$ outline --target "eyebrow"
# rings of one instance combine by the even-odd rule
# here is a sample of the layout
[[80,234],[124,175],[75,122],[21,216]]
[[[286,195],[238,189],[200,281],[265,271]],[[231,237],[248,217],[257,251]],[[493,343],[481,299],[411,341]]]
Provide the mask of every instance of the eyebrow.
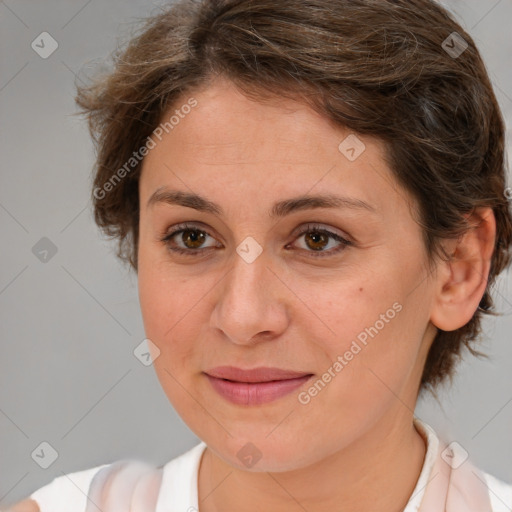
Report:
[[[375,208],[367,203],[359,199],[342,196],[338,196],[330,194],[324,195],[305,195],[292,198],[275,203],[269,212],[270,218],[280,218],[297,211],[320,208],[347,208],[361,210],[366,210],[373,213],[377,213]],[[164,187],[158,187],[150,197],[146,205],[146,209],[158,203],[162,203],[172,205],[177,205],[220,216],[225,215],[221,206],[194,193],[185,192],[177,190],[171,190]]]

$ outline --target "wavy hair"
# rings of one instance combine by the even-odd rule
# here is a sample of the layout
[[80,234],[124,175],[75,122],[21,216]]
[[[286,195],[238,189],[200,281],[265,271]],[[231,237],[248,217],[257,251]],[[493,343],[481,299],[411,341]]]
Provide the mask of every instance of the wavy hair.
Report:
[[155,130],[164,115],[182,96],[207,85],[216,76],[227,77],[246,94],[260,99],[270,95],[300,98],[333,122],[361,134],[369,134],[386,142],[386,158],[397,180],[417,200],[415,217],[422,230],[430,263],[439,252],[441,240],[460,236],[468,227],[465,215],[484,205],[491,207],[496,218],[497,234],[487,288],[470,322],[453,332],[438,331],[428,355],[421,380],[420,391],[429,388],[435,395],[435,387],[452,374],[464,346],[474,355],[484,355],[472,347],[480,333],[482,314],[496,314],[490,292],[497,275],[509,264],[512,224],[505,188],[504,122],[485,67],[473,40],[442,6],[431,0],[178,0],[148,17],[124,47],[119,47],[112,53],[113,67],[84,86],[77,86],[76,102],[87,119],[97,152],[92,197],[95,221],[105,234],[118,240],[118,256],[137,271],[138,228],[139,217],[138,186],[141,163],[137,160],[115,185],[105,186]]

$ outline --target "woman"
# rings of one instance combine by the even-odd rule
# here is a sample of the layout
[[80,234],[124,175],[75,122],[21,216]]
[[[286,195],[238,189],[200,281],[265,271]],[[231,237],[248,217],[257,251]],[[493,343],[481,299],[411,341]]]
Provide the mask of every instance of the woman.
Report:
[[475,467],[462,446],[445,442],[413,413],[419,393],[434,389],[452,376],[464,345],[473,352],[483,313],[493,313],[490,286],[509,263],[512,223],[505,191],[504,124],[485,67],[471,37],[433,0],[217,0],[182,0],[152,18],[117,58],[114,71],[78,91],[77,102],[87,117],[99,151],[93,193],[96,224],[119,241],[118,255],[137,271],[142,315],[155,370],[172,405],[202,443],[160,468],[130,459],[59,477],[12,510],[260,511],[500,511],[512,508],[512,487]]

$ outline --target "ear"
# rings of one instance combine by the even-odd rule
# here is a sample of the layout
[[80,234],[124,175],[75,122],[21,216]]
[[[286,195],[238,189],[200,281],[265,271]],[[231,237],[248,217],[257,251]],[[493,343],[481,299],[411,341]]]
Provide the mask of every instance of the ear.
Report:
[[472,227],[458,239],[446,241],[442,244],[450,257],[448,261],[439,261],[437,269],[435,294],[433,301],[430,321],[438,328],[445,331],[450,331],[458,329],[470,321],[478,306],[486,288],[494,249],[496,233],[496,222],[492,207],[476,208],[474,213],[467,216]]

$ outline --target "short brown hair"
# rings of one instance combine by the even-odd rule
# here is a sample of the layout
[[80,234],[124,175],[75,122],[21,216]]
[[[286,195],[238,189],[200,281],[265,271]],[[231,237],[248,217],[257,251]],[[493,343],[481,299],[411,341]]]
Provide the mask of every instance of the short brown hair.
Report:
[[429,261],[439,253],[439,240],[460,236],[467,228],[464,215],[481,206],[492,206],[498,229],[487,287],[476,313],[466,325],[452,332],[439,330],[430,350],[422,376],[420,389],[433,389],[447,377],[451,378],[464,344],[473,355],[484,355],[470,347],[480,333],[482,313],[495,314],[489,289],[510,260],[512,221],[505,190],[504,122],[482,59],[470,35],[436,2],[429,0],[180,0],[146,19],[139,34],[133,35],[127,46],[113,53],[114,69],[86,86],[78,86],[76,102],[86,116],[98,152],[92,198],[96,222],[108,236],[118,238],[118,256],[137,270],[138,230],[139,215],[138,184],[141,164],[137,160],[114,185],[112,178],[159,125],[165,112],[183,95],[208,84],[215,75],[229,78],[246,94],[262,98],[266,94],[300,98],[330,120],[357,133],[373,135],[386,142],[388,162],[399,183],[417,199],[417,220],[422,227]]

